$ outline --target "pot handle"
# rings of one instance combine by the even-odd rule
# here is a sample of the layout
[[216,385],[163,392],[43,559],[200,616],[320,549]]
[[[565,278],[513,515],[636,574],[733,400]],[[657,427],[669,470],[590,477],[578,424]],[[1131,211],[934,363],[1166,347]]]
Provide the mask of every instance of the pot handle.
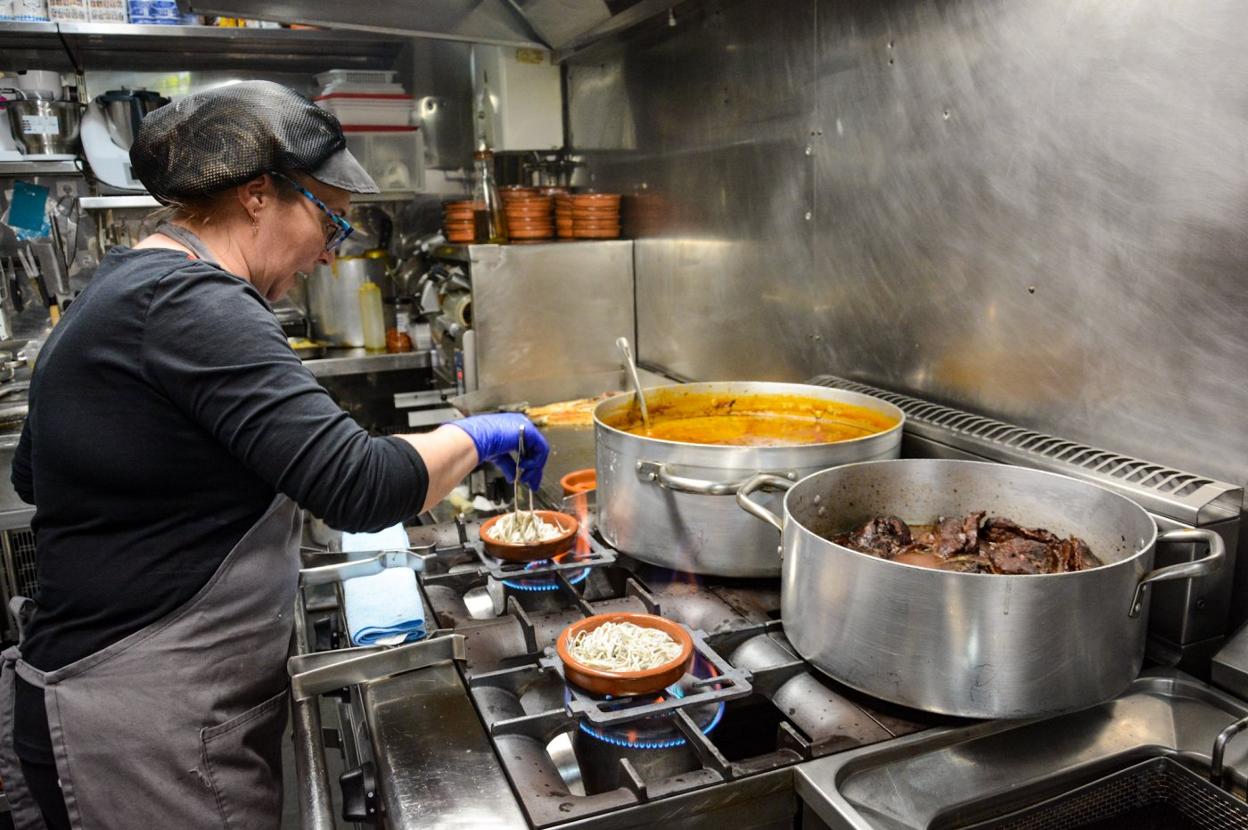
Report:
[[762,488],[773,488],[787,491],[794,485],[793,481],[783,477],[766,473],[759,473],[741,484],[736,494],[736,499],[739,506],[748,513],[765,522],[769,523],[779,531],[783,533],[783,523],[780,517],[761,505],[749,498],[752,493]]
[[1140,616],[1146,591],[1151,583],[1180,579],[1191,579],[1213,573],[1220,569],[1225,556],[1225,545],[1221,537],[1213,531],[1202,529],[1176,529],[1161,533],[1157,538],[1157,543],[1180,543],[1203,542],[1209,547],[1209,553],[1205,557],[1152,570],[1143,576],[1136,587],[1129,614],[1130,619]]
[[[749,478],[727,482],[719,482],[676,475],[671,472],[666,464],[649,461],[639,461],[636,466],[638,475],[643,481],[656,483],[663,488],[677,492],[698,495],[735,495],[743,485],[753,479]],[[787,473],[790,479],[796,479],[796,472]]]

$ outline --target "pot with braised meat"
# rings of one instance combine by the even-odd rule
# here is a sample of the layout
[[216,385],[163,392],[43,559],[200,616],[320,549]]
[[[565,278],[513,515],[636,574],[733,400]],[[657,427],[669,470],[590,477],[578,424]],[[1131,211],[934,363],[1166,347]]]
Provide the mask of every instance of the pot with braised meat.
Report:
[[[781,530],[783,563],[781,604],[786,636],[801,655],[832,678],[874,696],[919,709],[964,717],[1001,718],[1033,717],[1090,706],[1120,694],[1138,674],[1143,660],[1149,588],[1156,581],[1202,577],[1220,566],[1225,552],[1220,537],[1206,530],[1179,530],[1162,533],[1141,506],[1111,490],[1061,475],[1007,465],[940,459],[906,459],[856,463],[818,472],[796,483],[763,474],[742,485],[737,496],[741,508]],[[1209,553],[1199,560],[1152,570],[1157,540],[1207,544]],[[785,490],[782,518],[750,498],[761,489]]]
[[904,564],[965,573],[996,574],[1046,574],[1072,572],[1100,566],[1100,562],[1083,540],[1075,536],[1062,538],[1043,528],[1025,528],[1008,519],[978,511],[963,516],[943,517],[928,525],[910,525],[896,516],[874,517],[858,528],[832,537],[833,542],[853,550]]
[[[781,568],[768,530],[737,509],[733,497],[740,483],[760,472],[777,473],[794,479],[835,465],[878,458],[895,458],[899,453],[904,415],[895,405],[868,395],[810,385],[763,382],[707,382],[645,389],[650,424],[644,424],[633,394],[620,395],[599,403],[595,410],[598,529],[613,548],[648,563],[684,572],[729,577],[778,577]],[[775,510],[780,507],[780,498],[764,496]]]

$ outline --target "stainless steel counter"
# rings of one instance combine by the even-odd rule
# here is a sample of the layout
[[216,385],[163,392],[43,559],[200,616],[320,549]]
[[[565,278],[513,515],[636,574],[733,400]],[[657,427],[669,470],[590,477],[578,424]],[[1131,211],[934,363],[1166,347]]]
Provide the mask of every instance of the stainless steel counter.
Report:
[[[925,828],[955,807],[968,824],[981,818],[973,812],[991,802],[993,812],[998,814],[1064,791],[1146,758],[1167,755],[1207,767],[1218,732],[1248,713],[1248,705],[1183,675],[1167,670],[1138,679],[1126,694],[1106,704],[1045,720],[1029,722],[984,722],[967,728],[930,731],[861,750],[811,761],[796,768],[797,794],[827,827],[850,830],[899,830]],[[1229,746],[1227,756],[1233,783],[1242,790],[1248,770],[1248,739]]]
[[1226,689],[1239,696],[1248,699],[1248,623],[1229,638],[1227,642],[1214,657],[1211,666],[1212,682],[1219,687]]
[[453,664],[443,664],[370,684],[362,689],[364,707],[373,739],[389,749],[379,760],[378,776],[389,785],[381,789],[385,812],[397,826],[435,830],[521,830],[528,827],[483,730],[481,722]]
[[318,378],[412,369],[425,369],[431,367],[431,351],[415,351],[395,354],[370,352],[362,348],[352,349],[331,349],[325,358],[304,361],[304,365]]

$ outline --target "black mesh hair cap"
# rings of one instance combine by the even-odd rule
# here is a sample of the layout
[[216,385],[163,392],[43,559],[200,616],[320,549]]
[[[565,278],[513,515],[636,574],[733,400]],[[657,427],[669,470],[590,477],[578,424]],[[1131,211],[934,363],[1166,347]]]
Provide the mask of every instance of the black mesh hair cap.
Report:
[[288,87],[268,81],[247,81],[195,93],[152,111],[143,120],[129,152],[134,174],[157,200],[165,204],[208,195],[243,183],[268,171],[311,171],[347,144],[338,118]]

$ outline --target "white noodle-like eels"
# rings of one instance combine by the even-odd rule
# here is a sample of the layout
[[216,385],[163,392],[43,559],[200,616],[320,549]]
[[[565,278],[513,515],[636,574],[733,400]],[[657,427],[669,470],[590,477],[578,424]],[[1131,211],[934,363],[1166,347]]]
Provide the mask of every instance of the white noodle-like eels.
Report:
[[606,622],[589,631],[580,630],[568,642],[568,652],[575,661],[588,667],[617,672],[627,672],[648,670],[670,662],[680,656],[682,646],[665,632],[655,628],[639,626],[629,622]]
[[560,525],[544,521],[535,511],[522,511],[518,510],[503,515],[490,529],[490,534],[495,540],[503,543],[516,545],[540,543],[559,537],[564,531]]

